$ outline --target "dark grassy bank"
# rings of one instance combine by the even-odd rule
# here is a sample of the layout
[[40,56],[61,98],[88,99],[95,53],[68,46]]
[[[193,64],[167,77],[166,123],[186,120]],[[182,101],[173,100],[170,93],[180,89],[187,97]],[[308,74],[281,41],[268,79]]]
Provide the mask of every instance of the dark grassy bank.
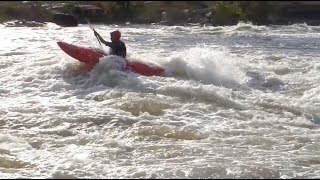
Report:
[[114,23],[119,24],[128,22],[141,24],[160,23],[171,25],[185,25],[189,23],[194,23],[214,25],[232,25],[236,24],[240,21],[247,22],[251,22],[254,24],[285,24],[301,22],[317,22],[317,14],[312,11],[320,11],[319,2],[305,1],[214,1],[0,1],[0,23],[12,20],[20,20],[42,22],[52,22],[53,15],[59,12],[73,15],[72,6],[81,4],[92,5],[103,9],[103,14],[99,17],[93,18],[92,21],[109,24]]

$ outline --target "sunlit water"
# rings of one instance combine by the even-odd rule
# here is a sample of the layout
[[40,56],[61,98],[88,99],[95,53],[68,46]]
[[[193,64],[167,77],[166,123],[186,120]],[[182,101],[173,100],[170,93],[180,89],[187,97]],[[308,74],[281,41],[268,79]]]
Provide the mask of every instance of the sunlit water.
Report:
[[301,24],[286,26],[258,26],[241,23],[235,26],[218,27],[138,25],[117,26],[113,25],[94,25],[97,31],[108,41],[110,31],[118,29],[122,32],[122,38],[127,46],[129,60],[136,60],[166,68],[166,77],[146,77],[127,71],[122,71],[120,67],[123,60],[119,57],[111,56],[104,58],[91,70],[66,54],[59,48],[56,42],[61,41],[81,46],[99,48],[108,51],[108,47],[100,47],[89,26],[84,24],[77,27],[61,27],[50,23],[43,27],[6,27],[1,24],[0,66],[0,178],[7,178],[320,178],[320,56],[320,27]]

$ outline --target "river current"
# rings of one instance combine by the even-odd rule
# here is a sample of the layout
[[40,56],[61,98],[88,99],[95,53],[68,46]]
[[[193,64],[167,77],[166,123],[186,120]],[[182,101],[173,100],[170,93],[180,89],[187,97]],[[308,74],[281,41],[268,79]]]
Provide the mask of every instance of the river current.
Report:
[[285,26],[259,26],[243,23],[233,26],[216,27],[143,25],[92,25],[107,41],[112,30],[120,30],[127,47],[127,58],[163,67],[166,72],[166,76],[142,76],[129,71],[122,71],[119,65],[123,62],[122,58],[114,56],[105,57],[91,70],[65,53],[58,47],[57,42],[62,41],[80,46],[98,48],[108,52],[108,47],[101,47],[89,26],[84,24],[77,27],[62,27],[49,23],[43,27],[7,27],[1,24],[0,64],[0,178],[187,178],[320,178],[320,27],[297,24]]

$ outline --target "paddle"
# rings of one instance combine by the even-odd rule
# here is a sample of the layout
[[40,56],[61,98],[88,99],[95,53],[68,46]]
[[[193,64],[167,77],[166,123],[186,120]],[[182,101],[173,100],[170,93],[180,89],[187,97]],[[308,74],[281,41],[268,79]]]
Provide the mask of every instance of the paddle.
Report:
[[[89,26],[92,30],[96,32],[95,30],[91,25],[87,17],[86,20]],[[98,41],[100,46],[101,46],[101,43],[98,37],[96,35],[96,37]]]

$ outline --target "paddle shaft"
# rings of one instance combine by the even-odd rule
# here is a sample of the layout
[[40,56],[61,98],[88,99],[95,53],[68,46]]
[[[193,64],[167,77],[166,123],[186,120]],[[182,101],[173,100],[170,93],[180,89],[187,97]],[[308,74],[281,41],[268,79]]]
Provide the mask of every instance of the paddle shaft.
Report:
[[[88,18],[86,18],[88,24],[91,29],[96,32],[94,28],[93,28],[89,22]],[[96,37],[98,41],[100,46],[101,46],[101,43],[98,37],[96,35]]]

